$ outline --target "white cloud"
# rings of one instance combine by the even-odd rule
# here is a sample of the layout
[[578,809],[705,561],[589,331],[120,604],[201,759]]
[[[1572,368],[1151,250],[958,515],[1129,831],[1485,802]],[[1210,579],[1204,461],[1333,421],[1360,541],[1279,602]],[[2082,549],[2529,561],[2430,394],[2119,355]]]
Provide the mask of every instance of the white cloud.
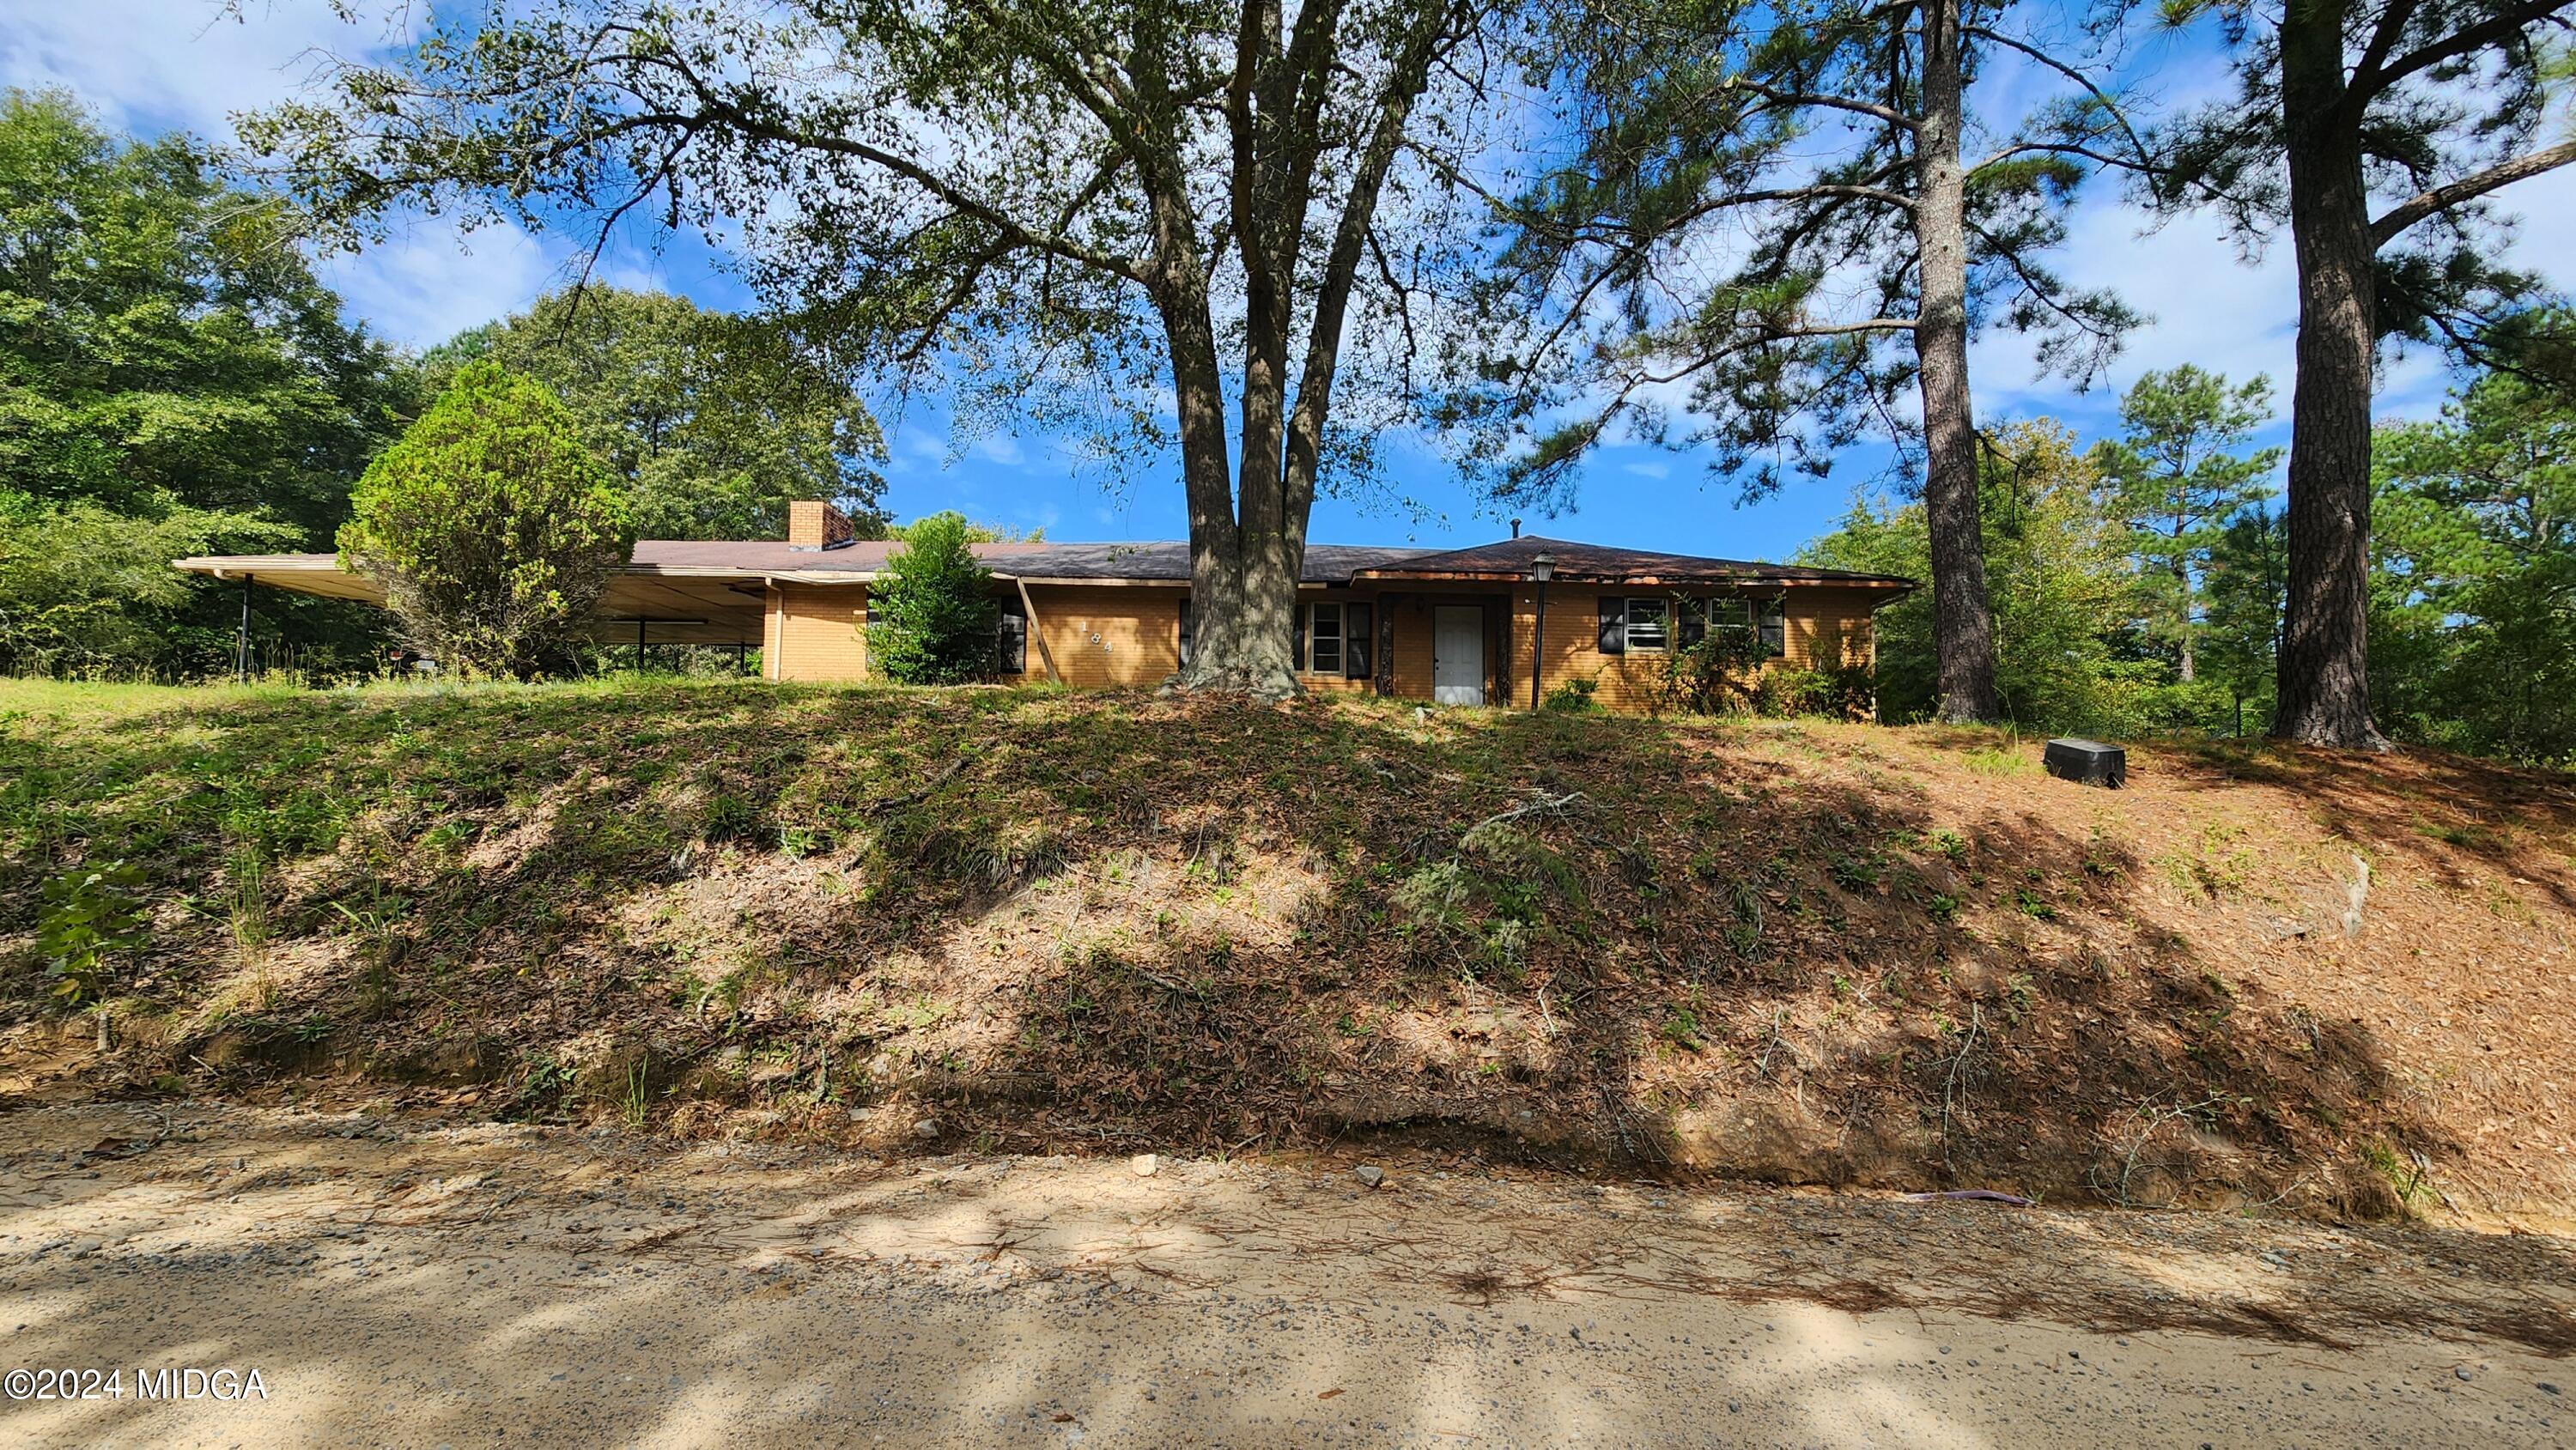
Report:
[[320,0],[248,0],[239,19],[227,18],[218,0],[9,0],[5,25],[0,25],[0,83],[28,88],[65,87],[75,91],[113,127],[150,132],[178,128],[215,140],[230,140],[229,113],[276,104],[304,81],[320,51],[349,53],[400,40],[404,31],[382,21],[343,23]]
[[[2297,307],[2295,264],[2284,234],[2249,264],[2215,215],[2187,214],[2157,227],[2143,211],[2098,192],[2073,217],[2067,243],[2051,260],[2070,285],[2109,289],[2146,317],[2108,371],[2105,401],[2146,372],[2191,363],[2241,379],[2263,372],[2273,378],[2285,416],[2295,370]],[[2533,241],[2566,235],[2576,224],[2576,171],[2560,170],[2523,183],[2497,196],[2499,214],[2519,219],[2508,258],[2562,286],[2576,282],[2563,250]],[[1995,330],[1978,340],[1971,360],[1981,410],[1994,416],[2065,410],[2076,396],[2063,379],[2039,376],[2030,339]],[[2423,416],[2437,410],[2453,381],[2442,357],[2432,348],[2411,348],[2382,369],[2374,411],[2380,417]]]
[[463,329],[525,309],[544,291],[569,279],[562,252],[506,222],[465,234],[443,219],[427,219],[397,230],[390,239],[360,254],[324,258],[320,275],[349,299],[353,311],[371,321],[379,335],[416,348],[435,344]]

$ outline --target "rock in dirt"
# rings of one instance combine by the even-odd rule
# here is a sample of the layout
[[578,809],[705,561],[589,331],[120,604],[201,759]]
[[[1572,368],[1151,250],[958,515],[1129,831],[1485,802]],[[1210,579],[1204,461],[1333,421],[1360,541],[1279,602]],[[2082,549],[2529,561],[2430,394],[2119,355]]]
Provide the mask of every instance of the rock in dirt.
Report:
[[1355,1175],[1364,1186],[1373,1190],[1382,1186],[1386,1179],[1386,1173],[1380,1168],[1373,1165],[1361,1165],[1355,1171]]
[[913,1132],[916,1137],[925,1140],[936,1139],[942,1130],[935,1119],[922,1119],[914,1125]]
[[1130,1160],[1129,1166],[1133,1174],[1139,1177],[1153,1177],[1159,1172],[1159,1160],[1157,1155],[1150,1153],[1134,1155]]

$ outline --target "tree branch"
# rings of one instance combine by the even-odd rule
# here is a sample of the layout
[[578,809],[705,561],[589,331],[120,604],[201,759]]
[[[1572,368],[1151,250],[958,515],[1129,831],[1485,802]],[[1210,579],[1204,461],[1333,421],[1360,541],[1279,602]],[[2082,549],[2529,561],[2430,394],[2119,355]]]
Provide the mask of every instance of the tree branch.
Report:
[[2457,181],[2425,191],[2405,201],[2373,221],[2371,228],[2374,246],[2383,246],[2412,226],[2429,217],[2514,183],[2576,162],[2576,142],[2566,142],[2496,164]]
[[2566,8],[2566,0],[2531,0],[2523,5],[2409,53],[2377,69],[2357,70],[2345,90],[2345,105],[2359,108],[2407,76],[2466,56],[2518,33],[2524,26],[2554,19]]
[[1839,110],[1870,116],[1892,126],[1911,132],[1918,130],[1920,123],[1889,106],[1840,96],[1787,91],[1744,77],[1730,77],[1725,87],[1751,90],[1778,105],[1815,107]]
[[2017,52],[2066,78],[2085,90],[2117,123],[2136,157],[2134,169],[2151,170],[2147,148],[2118,103],[2082,72],[2033,45],[1984,27],[1971,25],[1964,27],[1965,33]]

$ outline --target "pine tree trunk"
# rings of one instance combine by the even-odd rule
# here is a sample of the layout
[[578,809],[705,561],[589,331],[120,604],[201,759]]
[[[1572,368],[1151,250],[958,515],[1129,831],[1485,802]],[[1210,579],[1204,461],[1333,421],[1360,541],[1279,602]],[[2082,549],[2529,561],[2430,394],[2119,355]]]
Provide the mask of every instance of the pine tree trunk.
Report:
[[[2181,683],[2190,684],[2196,680],[2196,670],[2194,590],[2188,562],[2178,563],[2175,570],[2181,604],[2178,634],[2178,678]],[[2177,533],[2177,550],[2179,554],[2180,529]]]
[[2289,567],[2274,735],[2297,742],[2348,748],[2388,749],[2372,719],[2366,675],[2375,260],[2359,135],[2340,113],[2345,82],[2340,6],[2292,7],[2282,28],[2282,70],[2292,230],[2300,299],[2286,521]]
[[1939,715],[1947,722],[1989,721],[1999,717],[1993,622],[1986,586],[1978,495],[1977,443],[1969,392],[1965,181],[1960,155],[1963,110],[1960,0],[1927,0],[1921,9],[1925,28],[1924,111],[1916,137],[1917,188],[1914,222],[1920,255],[1920,306],[1915,332],[1927,458],[1926,509],[1932,565]]

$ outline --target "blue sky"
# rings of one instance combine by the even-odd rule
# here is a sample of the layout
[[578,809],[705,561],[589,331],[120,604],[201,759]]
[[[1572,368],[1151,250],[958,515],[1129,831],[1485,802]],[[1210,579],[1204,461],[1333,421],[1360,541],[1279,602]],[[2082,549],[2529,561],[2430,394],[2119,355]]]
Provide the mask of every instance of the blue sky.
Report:
[[[2114,427],[2116,391],[2146,370],[2190,361],[2240,377],[2270,372],[2286,405],[2295,305],[2285,244],[2249,267],[2213,218],[2185,217],[2155,228],[2105,184],[2081,203],[2057,267],[2074,284],[2111,287],[2153,321],[2134,335],[2105,388],[2078,395],[2059,380],[2033,377],[2026,342],[2003,334],[1981,341],[1972,359],[1981,423],[2054,415],[2091,439]],[[114,126],[148,135],[175,128],[228,138],[228,114],[292,95],[320,50],[354,54],[385,38],[382,28],[341,24],[322,0],[248,0],[242,20],[225,19],[216,0],[0,0],[0,85],[68,87]],[[1072,541],[1182,536],[1186,529],[1168,466],[1115,494],[1077,471],[1071,454],[1045,435],[988,435],[956,443],[934,401],[885,416],[893,451],[887,504],[901,517],[952,507],[975,517]],[[1634,445],[1604,447],[1589,461],[1576,516],[1527,522],[1530,531],[1611,543],[1744,558],[1784,558],[1847,509],[1855,490],[1872,486],[1880,451],[1859,449],[1828,480],[1797,483],[1775,499],[1739,509],[1728,485],[1701,482],[1703,459]],[[330,259],[325,272],[381,335],[417,347],[524,306],[568,277],[578,251],[573,237],[496,228],[463,237],[444,221],[420,220],[362,256]],[[1311,536],[1319,541],[1469,544],[1508,531],[1459,485],[1449,462],[1414,439],[1397,439],[1391,453],[1396,488],[1428,510],[1422,515],[1328,498],[1318,503]],[[714,306],[742,306],[746,297],[712,250],[688,237],[613,251],[605,275],[622,285],[667,287]],[[2503,195],[2503,210],[2523,219],[2515,260],[2566,286],[2576,266],[2561,239],[2576,231],[2576,167],[2528,182]],[[2376,407],[2382,416],[2423,416],[2438,408],[2448,382],[2437,357],[2416,354],[2388,369]],[[2191,43],[2163,42],[2138,59],[2154,64],[2167,102],[2224,79],[2213,57]],[[2266,441],[2287,441],[2279,421]]]

